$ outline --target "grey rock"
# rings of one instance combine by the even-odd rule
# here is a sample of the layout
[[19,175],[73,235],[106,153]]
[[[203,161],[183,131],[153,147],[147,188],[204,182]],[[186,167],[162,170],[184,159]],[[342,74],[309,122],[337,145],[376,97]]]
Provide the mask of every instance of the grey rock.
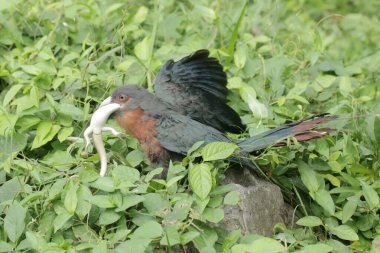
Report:
[[219,226],[228,230],[232,230],[241,229],[242,234],[254,233],[272,237],[275,224],[280,223],[284,223],[289,228],[292,222],[293,209],[284,202],[283,196],[279,187],[270,182],[257,178],[246,169],[229,169],[225,174],[224,184],[231,184],[234,190],[238,191],[240,194],[240,204],[233,206],[227,205],[224,210],[225,212],[225,217]]

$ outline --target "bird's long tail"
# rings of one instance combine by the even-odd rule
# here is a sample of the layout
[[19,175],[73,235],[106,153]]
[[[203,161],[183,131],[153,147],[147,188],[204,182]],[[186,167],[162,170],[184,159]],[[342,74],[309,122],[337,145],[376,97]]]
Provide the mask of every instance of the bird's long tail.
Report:
[[307,118],[297,122],[293,122],[274,129],[269,130],[258,135],[242,140],[237,143],[243,153],[249,153],[260,150],[264,149],[271,146],[282,146],[287,145],[287,141],[285,139],[289,137],[294,137],[298,141],[306,141],[323,137],[328,133],[334,131],[334,129],[328,128],[315,128],[320,124],[329,122],[338,118],[335,116],[331,116],[324,114],[322,114]]

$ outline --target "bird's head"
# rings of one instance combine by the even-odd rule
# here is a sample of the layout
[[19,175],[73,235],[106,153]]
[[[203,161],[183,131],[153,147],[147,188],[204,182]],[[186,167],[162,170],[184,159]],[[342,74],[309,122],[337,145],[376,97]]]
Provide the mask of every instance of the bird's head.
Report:
[[107,105],[111,103],[116,103],[120,105],[123,109],[131,108],[139,102],[137,101],[141,101],[143,96],[147,91],[141,87],[136,85],[128,85],[120,87],[113,91],[112,96],[109,97],[104,100],[100,105],[100,107]]

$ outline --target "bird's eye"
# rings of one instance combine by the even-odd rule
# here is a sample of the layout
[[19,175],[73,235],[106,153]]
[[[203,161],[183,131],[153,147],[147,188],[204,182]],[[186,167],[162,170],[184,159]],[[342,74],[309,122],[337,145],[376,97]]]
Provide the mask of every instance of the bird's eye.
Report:
[[124,100],[125,98],[125,96],[124,95],[120,95],[119,98],[120,100]]

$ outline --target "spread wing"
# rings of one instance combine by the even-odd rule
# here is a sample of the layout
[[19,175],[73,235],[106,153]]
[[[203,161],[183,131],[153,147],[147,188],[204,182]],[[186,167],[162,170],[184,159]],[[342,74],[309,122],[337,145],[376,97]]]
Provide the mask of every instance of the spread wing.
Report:
[[155,95],[171,106],[171,108],[179,113],[190,117],[197,121],[213,127],[221,131],[226,131],[236,133],[241,133],[245,128],[238,114],[232,108],[228,106],[226,98],[228,91],[226,87],[227,81],[226,75],[217,59],[209,57],[209,50],[202,49],[176,62],[172,60],[167,61],[158,74],[154,82],[155,86]]

